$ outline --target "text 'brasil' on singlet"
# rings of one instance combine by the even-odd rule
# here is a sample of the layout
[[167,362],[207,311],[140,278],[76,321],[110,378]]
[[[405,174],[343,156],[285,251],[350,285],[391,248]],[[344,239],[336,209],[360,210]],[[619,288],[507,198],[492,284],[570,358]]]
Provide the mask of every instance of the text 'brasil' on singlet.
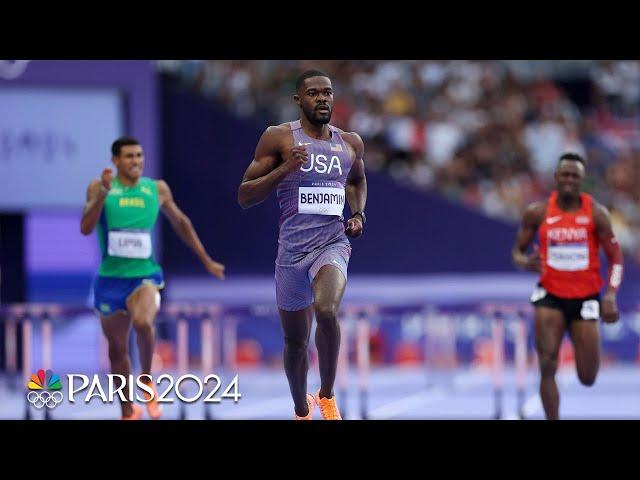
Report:
[[141,177],[135,185],[129,187],[122,184],[116,176],[112,183],[112,187],[105,200],[104,205],[97,228],[99,242],[102,254],[102,260],[99,270],[99,275],[109,277],[122,277],[126,278],[147,276],[162,270],[153,257],[152,230],[157,220],[159,209],[159,199],[156,180],[145,177]]
[[591,196],[581,192],[581,208],[576,211],[563,211],[557,205],[558,192],[553,192],[549,198],[545,215],[538,230],[540,247],[540,254],[543,268],[540,283],[549,292],[561,298],[583,298],[598,293],[604,283],[599,272],[600,267],[599,256],[599,242],[593,215],[593,201]]
[[277,189],[277,195],[281,212],[279,223],[279,245],[288,251],[309,252],[342,238],[346,239],[343,217],[343,209],[346,201],[345,188],[347,177],[352,165],[352,160],[347,146],[338,129],[330,125],[331,138],[327,140],[314,139],[304,133],[300,120],[289,123],[292,133],[295,146],[306,145],[309,160],[297,171],[292,172],[282,180]]

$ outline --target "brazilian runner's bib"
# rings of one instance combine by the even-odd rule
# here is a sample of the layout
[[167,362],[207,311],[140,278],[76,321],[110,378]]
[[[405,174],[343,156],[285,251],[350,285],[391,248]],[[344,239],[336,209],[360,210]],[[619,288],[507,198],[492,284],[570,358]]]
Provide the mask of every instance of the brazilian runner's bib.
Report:
[[99,271],[100,276],[125,278],[150,276],[162,270],[153,257],[153,243],[151,233],[157,220],[160,204],[156,181],[143,176],[134,186],[125,186],[115,177],[112,183],[112,187],[106,198],[98,226],[98,234],[102,255],[102,260]]
[[144,231],[110,230],[108,234],[108,255],[116,257],[145,259],[150,257],[152,253],[151,232]]

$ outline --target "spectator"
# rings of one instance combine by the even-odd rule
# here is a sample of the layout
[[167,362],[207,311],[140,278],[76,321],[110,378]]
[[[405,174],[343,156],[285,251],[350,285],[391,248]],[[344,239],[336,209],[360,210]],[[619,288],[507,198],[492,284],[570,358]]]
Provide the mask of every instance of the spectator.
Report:
[[282,123],[297,116],[297,109],[290,99],[296,75],[306,68],[318,68],[330,74],[340,99],[334,106],[333,123],[342,128],[358,131],[365,141],[367,168],[386,171],[399,181],[424,189],[436,190],[452,200],[477,208],[491,216],[516,221],[526,204],[546,194],[553,184],[553,176],[559,155],[569,150],[587,157],[589,165],[586,187],[611,209],[613,226],[625,250],[640,260],[640,191],[635,187],[640,179],[640,61],[608,61],[590,62],[590,70],[583,70],[584,81],[590,82],[591,94],[586,104],[578,105],[567,95],[566,84],[553,79],[553,72],[576,70],[575,62],[560,69],[558,62],[458,61],[286,61],[217,61],[158,61],[158,68],[177,78],[179,83],[223,105],[236,115],[257,118],[264,123]]

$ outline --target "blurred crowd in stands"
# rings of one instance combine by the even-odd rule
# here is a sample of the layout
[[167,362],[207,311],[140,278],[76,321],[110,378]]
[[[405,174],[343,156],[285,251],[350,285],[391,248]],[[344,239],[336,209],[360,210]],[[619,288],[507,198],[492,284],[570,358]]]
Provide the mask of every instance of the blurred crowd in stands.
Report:
[[334,89],[333,125],[360,134],[365,143],[365,161],[368,169],[382,170],[412,188],[435,191],[493,217],[517,222],[528,202],[543,199],[553,187],[553,174],[560,154],[570,151],[583,155],[587,161],[587,180],[585,189],[610,209],[615,232],[624,249],[640,262],[640,160],[640,61],[584,61],[572,75],[559,77],[551,69],[521,68],[526,62],[514,63],[498,61],[351,61],[343,60],[321,61],[250,60],[234,61],[158,61],[158,69],[184,87],[198,92],[243,117],[252,117],[261,126],[294,120],[300,114],[292,99],[296,75],[307,69],[319,69],[331,76]]

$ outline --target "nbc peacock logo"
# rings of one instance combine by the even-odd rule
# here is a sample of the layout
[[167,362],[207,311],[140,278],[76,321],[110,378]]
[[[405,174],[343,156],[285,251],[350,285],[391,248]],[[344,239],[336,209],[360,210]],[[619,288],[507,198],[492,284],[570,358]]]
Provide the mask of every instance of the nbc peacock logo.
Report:
[[34,406],[39,409],[44,407],[51,408],[55,408],[63,399],[62,388],[62,384],[59,376],[49,369],[47,370],[40,369],[37,374],[33,374],[27,386],[30,391],[27,393],[27,400]]

